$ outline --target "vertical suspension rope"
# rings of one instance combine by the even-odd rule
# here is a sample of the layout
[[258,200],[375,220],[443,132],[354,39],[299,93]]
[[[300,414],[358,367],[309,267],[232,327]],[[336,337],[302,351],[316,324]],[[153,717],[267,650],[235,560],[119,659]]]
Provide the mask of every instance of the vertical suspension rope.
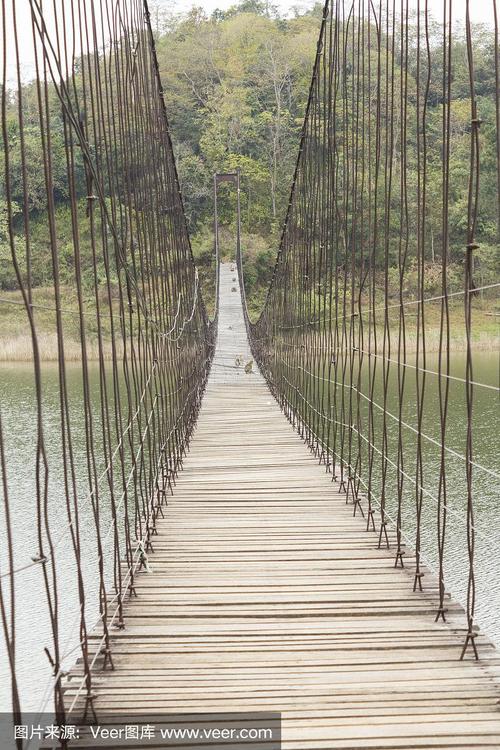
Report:
[[[453,177],[452,152],[461,146],[453,120],[455,99],[466,97],[453,75],[459,31],[455,32],[452,0],[443,0],[440,36],[433,29],[429,0],[419,0],[414,19],[408,0],[371,2],[334,0],[325,4],[319,42],[290,197],[270,288],[259,319],[246,321],[255,358],[286,416],[332,475],[338,491],[365,516],[367,531],[376,531],[376,546],[395,547],[394,566],[410,568],[416,595],[424,589],[424,572],[430,565],[437,570],[436,620],[446,620],[445,582],[451,575],[467,609],[463,656],[470,644],[475,657],[477,563],[475,541],[480,536],[488,544],[487,532],[476,529],[474,472],[499,479],[499,473],[473,456],[473,387],[495,395],[499,387],[474,380],[473,312],[475,304],[474,255],[487,222],[497,221],[497,203],[480,194],[480,119],[474,62],[475,34],[467,4],[465,38],[471,113],[468,182]],[[496,158],[494,181],[498,185],[499,159],[498,20],[495,4],[491,39],[495,105],[488,121],[489,150]],[[454,389],[454,410],[463,407],[464,422],[453,429],[463,435],[461,447],[449,432],[451,387],[465,386],[461,404]],[[461,554],[458,532],[467,537],[466,576],[457,581],[447,556],[451,542],[456,556]],[[458,335],[466,343],[464,375],[452,371],[452,348]],[[467,199],[467,216],[456,219],[460,200]],[[493,300],[499,283],[493,282],[486,289]],[[467,245],[463,266],[457,259],[463,244]],[[465,313],[462,326],[457,320],[461,302]],[[238,258],[239,273],[243,277],[243,258]],[[456,284],[457,273],[462,273],[462,288]]]
[[[30,1],[35,81],[23,81],[15,1],[2,0],[1,205],[15,282],[12,297],[2,297],[1,305],[15,305],[21,326],[29,325],[36,412],[36,442],[32,449],[32,503],[24,496],[23,513],[34,521],[33,550],[20,543],[20,525],[11,511],[16,479],[9,467],[15,435],[0,422],[2,502],[8,552],[0,572],[0,613],[10,663],[14,719],[19,724],[23,700],[16,659],[16,628],[28,605],[14,594],[26,576],[38,610],[48,612],[49,630],[39,635],[53,674],[40,698],[40,712],[52,702],[58,724],[76,712],[84,719],[94,719],[93,671],[113,668],[111,629],[125,627],[125,597],[135,595],[134,579],[141,569],[146,570],[158,524],[189,446],[213,354],[216,322],[208,320],[189,240],[147,3],[142,0],[52,2]],[[45,365],[47,324],[56,343],[57,381],[50,385]],[[79,656],[81,679],[72,680],[70,690],[63,693],[64,669]],[[81,396],[81,413],[74,404],[75,371]],[[46,416],[52,387],[59,410]],[[41,278],[50,303],[39,306]],[[68,350],[78,350],[76,367],[68,366]],[[39,158],[43,184],[29,162]],[[98,623],[100,636],[90,641],[89,632]],[[36,211],[31,204],[35,189],[38,199]],[[47,261],[40,256],[47,247]]]

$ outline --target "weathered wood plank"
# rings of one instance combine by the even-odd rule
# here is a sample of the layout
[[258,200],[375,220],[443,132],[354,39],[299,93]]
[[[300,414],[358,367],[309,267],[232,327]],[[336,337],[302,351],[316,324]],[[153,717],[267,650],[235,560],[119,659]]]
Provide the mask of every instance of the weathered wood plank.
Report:
[[[414,557],[407,549],[404,570],[394,568],[394,549],[378,549],[378,535],[366,531],[366,524],[322,467],[318,465],[278,409],[260,376],[233,369],[235,351],[250,360],[238,296],[232,294],[229,307],[222,303],[218,351],[191,450],[153,541],[154,553],[150,555],[151,572],[138,574],[135,584],[137,596],[125,604],[126,629],[113,631],[114,671],[97,672],[94,678],[95,710],[186,712],[278,710],[283,714],[283,747],[292,750],[346,750],[410,748],[500,748],[500,655],[483,634],[477,638],[481,661],[459,660],[465,626],[462,608],[448,600],[448,623],[434,623],[438,596],[435,576],[425,570],[424,592],[412,593]],[[65,682],[69,702],[78,689],[80,666],[76,665]],[[223,266],[222,294],[233,274]],[[90,652],[100,633],[90,636]],[[87,740],[82,746],[99,746]]]

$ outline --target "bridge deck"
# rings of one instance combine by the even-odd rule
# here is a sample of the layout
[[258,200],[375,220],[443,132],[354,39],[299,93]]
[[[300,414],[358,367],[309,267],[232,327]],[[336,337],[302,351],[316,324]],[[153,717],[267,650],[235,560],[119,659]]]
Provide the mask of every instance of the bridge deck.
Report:
[[[434,624],[437,595],[435,581],[427,573],[424,593],[412,593],[412,555],[407,551],[405,571],[394,570],[394,551],[377,550],[377,535],[365,532],[365,525],[318,464],[284,418],[259,375],[232,371],[228,349],[242,333],[239,306],[231,310],[223,305],[221,310],[219,350],[191,449],[164,518],[159,521],[154,553],[150,558],[152,572],[139,574],[136,585],[138,597],[126,604],[126,628],[113,634],[114,671],[99,672],[94,679],[97,711],[118,709],[133,712],[192,712],[274,710],[283,712],[283,748],[353,748],[453,748],[500,747],[500,689],[498,653],[484,637],[477,637],[482,661],[458,661],[463,638],[463,612],[450,601],[448,624]],[[231,270],[223,266],[222,298],[235,303]]]

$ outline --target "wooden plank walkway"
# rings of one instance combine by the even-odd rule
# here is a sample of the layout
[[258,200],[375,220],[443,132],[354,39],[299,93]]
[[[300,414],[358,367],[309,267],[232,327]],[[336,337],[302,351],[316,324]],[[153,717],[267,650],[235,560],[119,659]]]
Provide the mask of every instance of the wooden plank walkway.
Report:
[[[189,713],[274,710],[283,712],[283,748],[357,750],[363,748],[500,748],[500,662],[498,653],[483,635],[477,639],[482,661],[458,661],[464,636],[462,608],[449,601],[449,623],[434,623],[438,586],[427,571],[425,592],[412,593],[412,555],[407,551],[404,571],[394,568],[394,550],[377,549],[378,534],[367,533],[362,518],[352,516],[352,508],[289,425],[258,374],[244,375],[231,369],[228,346],[234,356],[234,336],[243,336],[239,310],[230,312],[222,305],[218,355],[188,459],[164,518],[159,521],[154,554],[149,557],[153,572],[140,574],[136,581],[137,597],[126,604],[126,629],[114,632],[112,645],[115,670],[95,674],[96,711]],[[226,290],[234,285],[229,267],[223,267],[222,295],[233,305],[240,296]]]

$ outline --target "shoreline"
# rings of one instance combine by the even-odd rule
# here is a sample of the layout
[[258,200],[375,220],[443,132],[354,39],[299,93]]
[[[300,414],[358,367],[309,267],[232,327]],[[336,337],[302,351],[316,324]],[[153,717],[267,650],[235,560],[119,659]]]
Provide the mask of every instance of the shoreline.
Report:
[[[6,338],[0,337],[0,363],[30,364],[33,360],[33,353],[31,335],[19,335]],[[54,333],[40,333],[37,337],[39,346],[40,360],[44,362],[58,362],[58,336]],[[64,358],[66,362],[82,362],[80,341],[69,335],[64,338]],[[99,361],[99,347],[96,339],[86,339],[87,361]],[[110,341],[104,341],[103,354],[105,361],[112,361],[112,346]],[[119,341],[117,347],[118,358],[122,356],[123,349]]]
[[[0,305],[0,362],[28,363],[33,360],[30,328],[21,306],[18,292],[4,292],[2,300],[7,304]],[[496,297],[475,299],[472,313],[471,346],[474,351],[500,352],[500,311]],[[34,289],[35,320],[41,362],[58,362],[58,348],[53,291],[44,287]],[[78,362],[82,360],[77,308],[73,290],[64,287],[64,340],[65,362]],[[449,307],[450,341],[450,352],[465,352],[467,347],[465,335],[462,304],[455,301]],[[440,305],[430,304],[426,306],[425,326],[426,354],[437,354],[440,349]],[[87,357],[88,361],[99,361],[99,354],[96,325],[90,301],[86,301],[86,335]],[[406,309],[406,355],[415,354],[417,347],[415,310]],[[111,331],[108,317],[103,315],[101,319],[101,330],[103,338],[103,355],[106,362],[112,359]],[[391,307],[390,334],[390,349],[394,352],[398,351],[399,307]],[[382,313],[379,313],[375,327],[377,338],[377,354],[383,354],[384,329]],[[303,344],[309,336],[313,337],[312,348],[319,329],[309,329],[308,334],[304,333]],[[118,358],[123,356],[123,344],[117,339]],[[365,349],[367,345],[368,328],[364,319]],[[358,336],[358,326],[354,325],[354,337]]]
[[[10,336],[3,338],[0,334],[0,363],[27,364],[33,361],[31,339],[29,335]],[[58,362],[58,341],[56,333],[38,333],[38,342],[41,362]],[[492,335],[488,332],[480,331],[472,341],[471,346],[473,351],[500,353],[500,335]],[[65,362],[82,362],[80,341],[69,335],[64,340]],[[439,331],[432,329],[426,332],[426,354],[439,354]],[[450,338],[450,353],[463,353],[467,350],[465,335]],[[87,361],[99,362],[99,351],[97,339],[87,339]],[[410,333],[407,339],[406,354],[410,355],[416,353],[416,342]],[[112,361],[112,345],[108,339],[104,344],[104,361]],[[383,331],[380,331],[378,341],[377,353],[382,354]],[[123,351],[121,342],[117,342],[118,358],[122,357]],[[397,349],[397,330],[396,335],[390,347]]]

